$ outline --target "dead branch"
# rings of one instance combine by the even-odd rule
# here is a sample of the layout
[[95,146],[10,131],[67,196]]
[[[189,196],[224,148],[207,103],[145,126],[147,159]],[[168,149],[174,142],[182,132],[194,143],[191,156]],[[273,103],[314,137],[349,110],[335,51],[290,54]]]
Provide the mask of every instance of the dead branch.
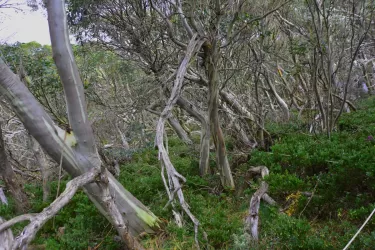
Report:
[[[276,205],[276,203],[267,193],[268,188],[268,184],[264,181],[262,181],[259,188],[253,195],[250,201],[249,212],[245,222],[245,232],[252,237],[248,239],[248,244],[257,243],[258,241],[258,234],[259,214],[260,200],[262,199],[271,205]],[[257,167],[251,167],[248,172],[257,174],[261,175],[262,179],[269,174],[269,169],[265,166],[259,166]]]
[[[162,169],[162,174],[164,177],[164,170],[166,170],[168,182],[163,178],[164,185],[166,186],[167,192],[170,200],[174,200],[174,193],[176,193],[182,208],[194,224],[195,232],[195,239],[197,247],[199,250],[198,237],[198,230],[199,222],[191,212],[188,205],[185,200],[181,187],[180,181],[185,182],[185,178],[177,172],[170,159],[167,151],[164,145],[164,131],[165,121],[171,116],[171,112],[179,97],[182,89],[182,83],[191,59],[200,48],[204,41],[204,39],[199,37],[195,33],[190,40],[184,58],[180,64],[177,72],[175,81],[169,98],[161,114],[157,125],[155,143],[159,151],[159,160],[161,161]],[[171,202],[174,211],[173,211],[177,224],[181,219],[181,215],[175,211],[174,202]]]
[[263,181],[262,180],[260,187],[253,195],[251,199],[250,204],[249,213],[246,219],[246,222],[245,231],[251,234],[253,241],[258,241],[258,229],[259,213],[260,201],[263,195],[267,192],[268,188],[268,184]]
[[2,188],[0,188],[0,202],[1,202],[0,204],[3,204],[8,205],[8,201],[6,197]]
[[[13,234],[11,230],[12,229],[8,229],[8,230],[1,232],[0,233],[0,240],[1,244],[0,249],[5,250],[10,249],[12,245],[14,238],[13,239]],[[2,222],[3,223],[4,220],[0,217],[0,226]]]
[[33,240],[36,234],[44,224],[61,210],[72,198],[75,194],[79,188],[86,184],[93,182],[99,173],[99,169],[94,168],[90,171],[79,176],[73,179],[67,183],[65,191],[53,202],[40,213],[36,214],[25,214],[14,218],[4,223],[0,224],[0,233],[9,228],[15,224],[22,221],[29,220],[31,221],[16,238],[13,242],[11,249],[27,249],[28,244]]

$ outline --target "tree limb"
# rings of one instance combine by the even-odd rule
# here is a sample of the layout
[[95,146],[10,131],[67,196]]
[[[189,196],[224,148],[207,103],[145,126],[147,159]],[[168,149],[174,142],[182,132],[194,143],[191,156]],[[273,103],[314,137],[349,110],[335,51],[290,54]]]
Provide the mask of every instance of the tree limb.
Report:
[[26,220],[30,220],[30,222],[16,238],[13,243],[12,249],[26,249],[28,245],[34,238],[37,233],[44,224],[61,210],[72,198],[80,187],[91,182],[93,182],[99,173],[99,169],[92,169],[92,170],[77,177],[67,183],[66,188],[62,194],[49,206],[44,209],[41,213],[35,214],[27,214],[16,217],[9,221],[4,223],[0,224],[0,232],[7,229],[13,225],[19,222]]

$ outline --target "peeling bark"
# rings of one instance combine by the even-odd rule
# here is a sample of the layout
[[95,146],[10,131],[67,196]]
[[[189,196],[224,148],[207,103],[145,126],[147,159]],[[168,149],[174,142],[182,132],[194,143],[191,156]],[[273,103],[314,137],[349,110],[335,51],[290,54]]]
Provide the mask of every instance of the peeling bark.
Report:
[[224,187],[228,187],[232,189],[235,187],[229,163],[227,156],[223,132],[222,132],[219,119],[218,106],[219,108],[219,89],[218,70],[217,68],[219,55],[219,51],[218,44],[215,43],[213,44],[206,42],[203,47],[205,56],[206,68],[208,79],[208,91],[209,93],[208,110],[210,125],[210,129],[213,140],[215,145],[216,151],[216,161],[217,167],[220,173],[221,182]]

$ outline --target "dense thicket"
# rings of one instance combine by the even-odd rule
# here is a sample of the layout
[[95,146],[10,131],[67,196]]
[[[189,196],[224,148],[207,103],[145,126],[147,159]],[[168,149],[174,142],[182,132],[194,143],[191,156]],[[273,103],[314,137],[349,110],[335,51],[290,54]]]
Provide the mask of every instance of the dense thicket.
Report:
[[[67,82],[72,79],[82,87],[87,105],[88,128],[93,130],[93,150],[98,168],[108,169],[120,183],[114,185],[131,191],[129,203],[126,190],[120,192],[131,208],[133,201],[152,216],[155,235],[144,236],[141,232],[148,229],[135,223],[130,226],[145,247],[156,249],[187,249],[201,247],[217,249],[342,249],[372,209],[375,191],[374,132],[375,103],[372,97],[375,84],[373,53],[373,31],[375,2],[371,0],[317,1],[147,1],[117,0],[113,1],[69,0],[66,4],[69,28],[78,41],[72,48],[72,56],[79,70],[79,75],[64,75],[64,64],[59,64],[55,45],[43,46],[34,42],[26,44],[1,45],[0,50],[4,68],[9,67],[39,102],[57,127],[65,129],[64,145],[72,123],[72,101]],[[8,99],[1,102],[5,144],[10,162],[27,187],[32,212],[39,212],[53,201],[61,177],[64,185],[70,178],[59,166],[71,173],[65,162],[44,147],[45,155],[22,125],[29,129],[19,112],[22,101],[13,101],[4,86],[0,90]],[[56,217],[45,225],[33,244],[53,249],[120,248],[121,244],[115,234],[116,224],[107,222],[81,191]],[[277,203],[260,203],[259,243],[249,240],[249,232],[243,227],[251,198],[263,181],[269,184],[267,195]],[[352,245],[353,249],[371,249],[375,246],[373,225],[371,221]],[[271,173],[262,180],[254,174],[252,166],[266,166]],[[10,220],[15,204],[11,198],[11,206],[2,206],[0,216]],[[71,147],[79,159],[79,140],[77,148]]]

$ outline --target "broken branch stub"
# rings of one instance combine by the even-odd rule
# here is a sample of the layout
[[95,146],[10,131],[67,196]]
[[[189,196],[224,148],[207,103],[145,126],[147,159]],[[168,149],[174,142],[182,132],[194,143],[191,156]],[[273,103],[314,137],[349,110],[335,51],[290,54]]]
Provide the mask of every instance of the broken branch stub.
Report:
[[254,193],[251,199],[250,204],[249,213],[246,219],[246,226],[245,230],[249,233],[251,234],[253,240],[257,242],[259,237],[258,236],[259,213],[260,201],[263,195],[267,192],[268,188],[268,184],[263,181],[262,180],[260,188]]
[[[250,246],[253,243],[257,244],[259,237],[258,229],[259,221],[259,212],[260,202],[262,198],[264,200],[271,205],[276,205],[276,203],[267,193],[268,185],[265,181],[261,181],[260,187],[258,189],[252,196],[250,201],[249,212],[247,217],[245,221],[245,232],[251,236],[247,239]],[[248,172],[260,175],[262,179],[269,174],[269,169],[265,166],[260,166],[256,167],[251,167]]]

